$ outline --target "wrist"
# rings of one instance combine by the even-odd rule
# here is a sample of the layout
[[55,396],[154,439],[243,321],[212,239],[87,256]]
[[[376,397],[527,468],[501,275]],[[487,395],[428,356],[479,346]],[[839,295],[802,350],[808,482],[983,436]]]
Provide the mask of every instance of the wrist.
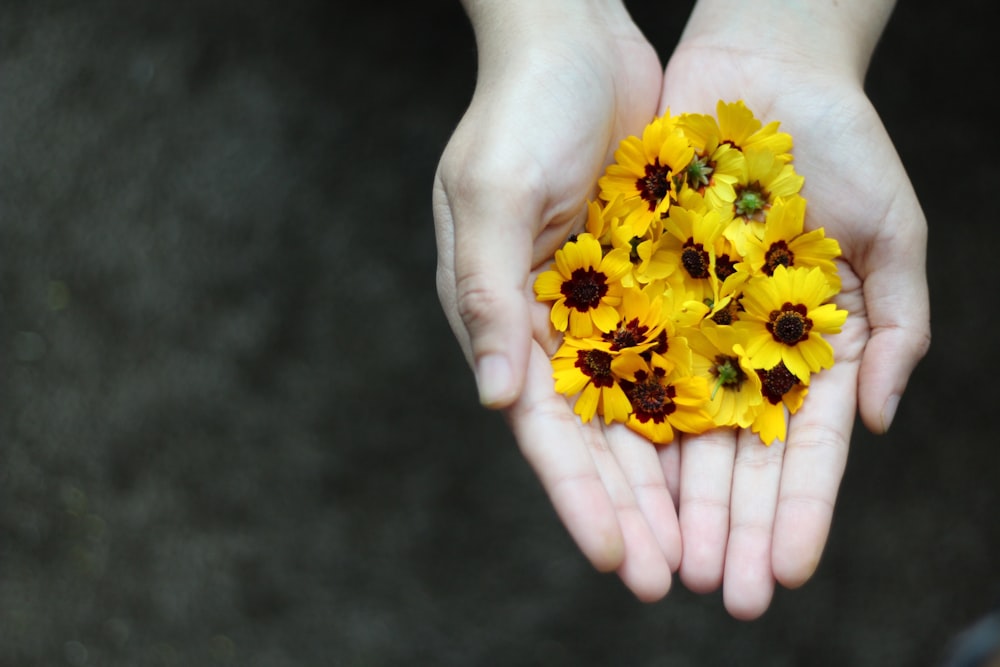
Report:
[[678,50],[689,49],[700,51],[721,50],[747,59],[775,63],[785,67],[847,78],[861,86],[874,49],[891,14],[894,0],[842,0],[838,3],[803,2],[795,0],[698,0],[678,45]]
[[637,30],[622,0],[460,0],[472,24],[480,51],[501,49],[509,50],[511,45],[540,44],[550,40],[557,39],[559,35],[583,29],[616,34]]
[[495,24],[513,20],[551,19],[551,27],[582,16],[588,16],[598,18],[617,15],[621,12],[626,11],[622,0],[459,0],[473,24]]

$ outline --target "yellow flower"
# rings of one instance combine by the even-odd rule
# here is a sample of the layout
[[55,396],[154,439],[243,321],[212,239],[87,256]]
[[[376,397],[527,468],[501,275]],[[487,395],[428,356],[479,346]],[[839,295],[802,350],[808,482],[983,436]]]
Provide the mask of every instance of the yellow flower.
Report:
[[743,345],[747,334],[729,326],[719,326],[707,320],[698,330],[689,334],[688,338],[694,354],[694,374],[705,378],[711,387],[710,400],[706,408],[717,426],[737,426],[743,428],[749,427],[762,407],[761,379],[748,362]]
[[752,275],[747,271],[745,262],[737,262],[732,265],[732,273],[719,269],[729,264],[722,258],[728,259],[728,255],[720,255],[716,262],[716,274],[722,281],[718,288],[716,297],[706,316],[718,325],[730,325],[738,320],[743,309],[740,303],[743,287]]
[[615,361],[616,371],[628,376],[621,381],[621,386],[631,405],[632,411],[626,422],[628,426],[656,444],[668,444],[675,438],[675,430],[688,433],[701,433],[713,427],[713,421],[704,408],[709,398],[708,384],[703,377],[688,377],[668,373],[663,367],[655,365],[649,366],[637,355],[621,356]]
[[625,203],[623,196],[618,196],[614,201],[603,203],[598,200],[588,202],[588,215],[586,225],[586,232],[592,235],[604,246],[611,245],[613,236],[624,221],[630,210]]
[[712,209],[704,213],[677,206],[673,208],[669,216],[664,222],[664,244],[666,248],[679,254],[682,270],[676,271],[676,278],[671,277],[671,283],[682,282],[682,289],[686,290],[694,300],[712,304],[716,301],[719,281],[716,272],[716,246],[723,230],[723,226],[717,212]]
[[841,284],[834,259],[841,254],[839,243],[835,239],[827,238],[822,228],[807,232],[804,231],[806,200],[797,194],[787,199],[778,199],[767,213],[763,239],[749,237],[746,249],[746,259],[752,271],[772,275],[777,266],[796,267],[820,267],[835,290],[839,291]]
[[630,350],[640,353],[657,346],[660,334],[670,323],[672,301],[665,309],[663,293],[651,297],[651,290],[625,289],[619,311],[621,315],[617,325],[609,331],[602,333],[601,339],[609,345],[609,350],[616,353],[625,350]]
[[741,148],[730,139],[723,137],[723,132],[715,118],[704,114],[695,114],[689,113],[678,116],[677,125],[689,140],[695,152],[691,161],[685,170],[683,185],[688,189],[695,191],[704,196],[713,208],[731,210],[735,197],[734,186],[739,182],[740,176],[745,170],[745,160]]
[[[641,307],[642,299],[649,299],[644,321],[657,324],[645,332],[642,344],[633,346],[620,345],[622,340],[629,341],[629,335],[621,336],[621,326],[614,336],[604,333],[604,339],[616,343],[615,348],[626,353],[638,353],[646,361],[662,367],[667,371],[687,375],[691,374],[692,355],[687,339],[681,332],[681,328],[689,326],[695,321],[696,313],[688,313],[676,303],[673,290],[665,289],[663,283],[655,283],[644,289],[641,294],[623,301],[622,312],[627,314],[623,317],[623,322],[632,321],[629,312],[642,312]],[[628,301],[636,301],[634,305],[629,306]]]
[[601,414],[607,424],[613,421],[625,422],[631,409],[631,404],[612,373],[612,363],[613,357],[605,343],[591,339],[577,339],[567,337],[553,357],[552,364],[556,392],[568,396],[579,395],[574,405],[574,411],[585,423],[591,421],[596,414]]
[[805,179],[796,173],[792,165],[779,160],[775,154],[769,151],[748,149],[745,153],[745,170],[735,188],[735,199],[731,210],[733,218],[723,233],[735,243],[740,253],[745,254],[746,237],[751,234],[759,238],[763,236],[765,219],[768,211],[778,198],[787,198],[799,193]]
[[540,274],[533,285],[538,301],[553,301],[549,319],[558,331],[568,331],[572,336],[584,338],[592,335],[595,328],[603,332],[609,331],[617,325],[619,317],[616,307],[620,304],[622,291],[621,278],[631,270],[628,254],[622,250],[613,250],[604,255],[600,243],[591,234],[585,233],[567,242],[561,249],[556,250],[554,268]]
[[720,289],[720,298],[717,302],[713,304],[711,310],[707,313],[707,317],[712,321],[720,325],[731,325],[738,320],[742,309],[739,300],[742,295],[741,293],[735,292],[723,295]]
[[741,303],[746,312],[733,326],[745,330],[748,335],[746,350],[753,368],[770,369],[783,362],[789,371],[801,380],[808,381],[809,374],[834,365],[833,349],[821,335],[838,333],[847,316],[847,311],[837,309],[836,304],[824,303],[836,293],[820,268],[790,268],[778,265],[772,276],[761,276],[751,279],[746,285]]
[[807,385],[789,372],[782,362],[769,370],[757,369],[756,373],[761,381],[764,400],[760,411],[751,426],[752,431],[759,434],[764,444],[769,446],[775,439],[784,441],[787,433],[787,423],[786,412],[793,414],[800,408],[808,391]]
[[630,136],[622,141],[614,155],[615,163],[609,165],[598,182],[601,200],[611,202],[621,194],[632,211],[629,220],[639,236],[643,236],[653,221],[658,220],[667,212],[676,193],[678,177],[691,161],[694,151],[683,133],[675,127],[675,120],[668,112],[664,115],[655,119],[644,129],[642,137]]
[[616,248],[621,248],[628,252],[633,271],[622,278],[622,285],[628,288],[641,286],[665,278],[673,273],[678,264],[678,257],[676,253],[664,247],[660,238],[654,238],[648,233],[643,237],[638,236],[630,223],[624,223],[617,226],[611,236],[611,245]]
[[689,113],[679,116],[677,123],[689,138],[695,149],[701,153],[710,152],[718,145],[728,145],[739,151],[748,150],[766,150],[775,154],[783,161],[787,162],[791,160],[792,138],[790,134],[778,131],[779,121],[773,121],[764,126],[742,100],[730,103],[720,100],[717,104],[715,117],[710,115]]
[[[740,176],[745,170],[745,158],[742,152],[727,144],[723,144],[714,150],[710,156],[693,160],[687,171],[688,176],[687,185],[702,194],[711,207],[725,211],[731,211],[736,197],[736,188]],[[699,188],[698,183],[707,179],[701,175],[705,170],[702,162],[712,171],[706,182]]]
[[780,121],[773,121],[764,126],[746,106],[742,100],[730,103],[719,100],[716,110],[721,139],[732,144],[741,150],[765,150],[774,154],[784,162],[790,161],[793,142],[790,134],[778,131]]
[[656,444],[670,443],[678,433],[700,433],[716,427],[749,428],[767,444],[787,438],[788,416],[801,409],[813,373],[833,366],[835,353],[824,335],[838,333],[849,315],[830,301],[842,287],[836,266],[841,246],[821,229],[805,231],[806,200],[799,195],[804,179],[792,168],[792,136],[778,130],[779,122],[764,124],[741,102],[718,101],[715,117],[704,114],[660,115],[640,135],[623,139],[597,185],[597,199],[588,202],[585,232],[571,238],[554,255],[554,263],[534,280],[537,301],[550,303],[551,325],[564,336],[551,360],[555,389],[573,403],[573,411],[586,423],[601,415],[606,424],[621,422]]

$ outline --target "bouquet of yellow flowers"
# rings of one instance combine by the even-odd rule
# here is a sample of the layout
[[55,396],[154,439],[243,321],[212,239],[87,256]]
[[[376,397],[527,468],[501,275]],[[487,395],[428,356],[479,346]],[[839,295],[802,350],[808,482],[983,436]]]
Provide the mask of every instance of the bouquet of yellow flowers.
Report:
[[688,113],[656,117],[641,134],[624,139],[598,183],[598,198],[589,202],[586,231],[572,236],[554,254],[552,267],[538,276],[533,286],[538,300],[551,303],[550,322],[564,337],[552,360],[556,392],[575,398],[574,412],[586,423],[599,414],[606,423],[621,422],[660,445],[673,441],[676,432],[699,433],[715,427],[751,428],[767,444],[786,437],[788,414],[798,411],[807,393],[811,375],[834,365],[833,349],[822,336],[839,332],[848,313],[829,301],[841,290],[835,260],[840,254],[839,244],[821,229],[804,230],[806,200],[799,194],[804,180],[792,167],[792,136],[779,130],[778,121],[764,125],[743,102],[718,102],[716,116]]

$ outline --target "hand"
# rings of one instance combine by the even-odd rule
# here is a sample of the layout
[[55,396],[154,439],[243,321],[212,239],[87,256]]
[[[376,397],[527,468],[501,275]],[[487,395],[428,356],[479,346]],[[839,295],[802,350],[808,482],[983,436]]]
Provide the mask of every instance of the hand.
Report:
[[[591,562],[602,571],[615,570],[641,600],[662,598],[681,559],[676,511],[655,448],[622,426],[606,429],[594,422],[583,427],[564,397],[555,394],[549,357],[554,350],[547,306],[536,303],[532,287],[536,273],[549,267],[553,253],[571,232],[581,229],[587,200],[594,197],[594,185],[623,137],[640,132],[658,110],[663,71],[655,52],[617,1],[535,0],[531,2],[466,3],[479,45],[479,77],[473,100],[442,156],[434,188],[434,211],[439,254],[438,291],[446,315],[476,375],[482,403],[504,409],[523,453],[535,470],[568,531]],[[676,447],[665,456],[676,459]]]
[[730,34],[714,34],[695,20],[667,67],[662,105],[677,113],[688,111],[714,113],[716,101],[742,99],[763,121],[781,120],[781,129],[794,136],[794,169],[806,179],[802,194],[808,200],[806,228],[825,227],[828,236],[840,240],[842,291],[835,301],[851,314],[841,333],[829,339],[835,350],[836,366],[814,376],[803,408],[791,418],[787,442],[764,447],[755,434],[720,431],[683,439],[680,448],[679,519],[684,550],[680,568],[681,580],[693,591],[708,592],[722,585],[725,606],[736,618],[759,617],[769,605],[776,582],[791,588],[803,584],[815,572],[829,531],[833,509],[844,468],[857,404],[864,424],[875,433],[887,431],[910,374],[929,346],[929,310],[925,271],[926,224],[921,208],[891,141],[861,86],[866,57],[839,59],[803,57],[809,49],[784,48],[766,38],[767,52],[745,47]]

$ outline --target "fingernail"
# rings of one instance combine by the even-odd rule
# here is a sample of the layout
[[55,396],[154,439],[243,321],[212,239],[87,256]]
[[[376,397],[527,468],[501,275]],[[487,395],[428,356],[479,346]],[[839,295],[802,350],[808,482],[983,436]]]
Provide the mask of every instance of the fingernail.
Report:
[[478,360],[476,367],[476,375],[480,401],[484,406],[491,407],[504,404],[509,400],[512,393],[512,372],[508,361],[503,354],[494,353],[485,355]]
[[900,401],[900,395],[894,394],[889,397],[884,405],[882,412],[882,424],[883,432],[887,432],[893,420]]

